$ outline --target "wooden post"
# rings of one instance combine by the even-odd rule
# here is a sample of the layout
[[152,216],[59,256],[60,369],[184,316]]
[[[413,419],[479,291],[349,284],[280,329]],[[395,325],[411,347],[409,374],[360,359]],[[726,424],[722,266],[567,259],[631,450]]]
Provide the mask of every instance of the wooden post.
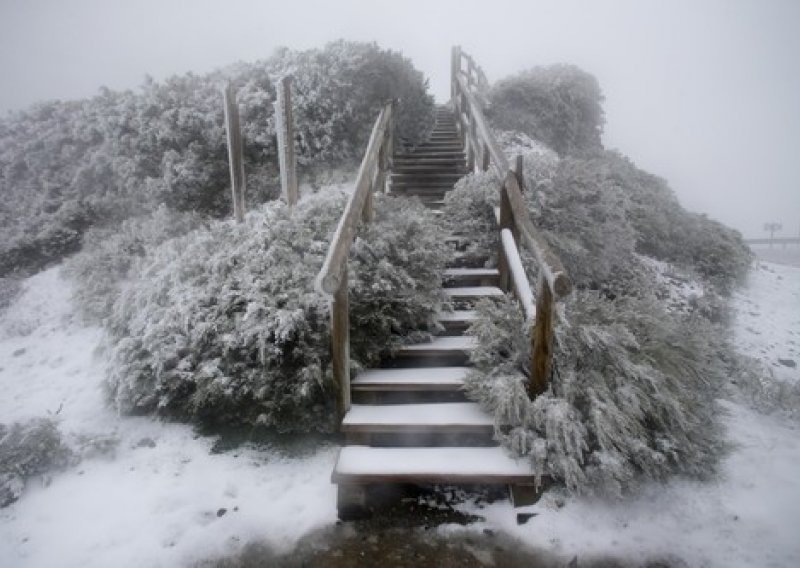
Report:
[[[505,185],[502,185],[500,193],[501,198],[500,205],[499,227],[501,232],[505,229],[510,229],[515,240],[517,240],[517,236],[513,219],[513,214]],[[499,249],[498,260],[499,286],[502,290],[507,292],[510,288],[510,274],[509,267],[505,252],[501,241]]]
[[483,152],[481,166],[482,171],[488,171],[490,164],[490,152],[488,144],[484,143],[483,148]]
[[524,169],[523,171],[524,163],[524,156],[520,154],[516,156],[514,173],[515,173],[519,186],[522,192],[525,193],[526,187],[524,181]]
[[337,386],[337,411],[340,421],[351,407],[350,383],[349,338],[349,311],[348,276],[346,262],[341,280],[332,300],[331,307],[331,331],[333,375]]
[[534,398],[546,391],[552,366],[554,326],[554,301],[552,292],[545,278],[540,272],[538,283],[538,287],[536,307],[536,318],[531,338],[533,343],[532,350],[531,371],[529,389],[529,397]]
[[276,129],[277,133],[280,174],[283,195],[289,205],[294,206],[298,199],[298,187],[296,173],[296,159],[294,145],[294,136],[293,117],[291,101],[291,76],[285,76],[279,82],[277,90],[277,99],[275,103]]
[[476,120],[473,118],[470,123],[469,128],[469,135],[471,155],[471,160],[468,160],[468,167],[471,173],[474,172],[476,159],[477,147],[477,142],[478,138],[477,133]]
[[451,98],[455,106],[458,93],[457,90],[457,78],[461,65],[461,46],[453,46],[451,54]]
[[231,180],[234,219],[241,224],[244,220],[244,195],[246,182],[244,169],[239,111],[235,96],[235,92],[230,82],[223,91],[224,109]]

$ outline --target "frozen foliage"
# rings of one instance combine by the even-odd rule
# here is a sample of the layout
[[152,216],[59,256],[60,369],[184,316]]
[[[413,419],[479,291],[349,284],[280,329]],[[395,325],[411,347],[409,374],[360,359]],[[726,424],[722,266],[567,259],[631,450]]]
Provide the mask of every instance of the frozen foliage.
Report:
[[553,65],[546,67],[537,67],[497,82],[490,91],[488,117],[498,128],[519,130],[541,141],[563,156],[601,147],[601,135],[604,122],[604,115],[602,107],[603,96],[596,78],[573,65]]
[[352,162],[361,157],[378,110],[390,97],[400,97],[398,133],[413,140],[422,136],[434,107],[424,77],[401,54],[380,49],[377,45],[339,41],[322,48],[299,52],[281,50],[269,59],[251,64],[240,63],[202,76],[189,73],[157,82],[149,78],[138,91],[115,92],[105,88],[94,98],[77,101],[42,103],[0,121],[0,277],[16,270],[39,268],[80,248],[82,236],[89,227],[111,224],[152,211],[164,203],[170,208],[218,217],[228,214],[230,206],[228,164],[220,87],[227,81],[233,82],[241,112],[244,160],[248,181],[247,203],[255,204],[277,197],[279,189],[273,109],[276,81],[287,72],[295,73],[294,99],[298,158],[302,173],[313,167],[332,162]]
[[[261,425],[283,431],[327,431],[333,427],[335,394],[330,368],[329,299],[314,291],[313,282],[320,268],[346,197],[329,192],[305,198],[293,212],[280,203],[271,203],[248,215],[246,224],[219,222],[167,242],[146,255],[137,267],[138,276],[125,287],[107,323],[113,360],[108,385],[116,406],[125,413],[155,412],[206,423]],[[399,336],[430,327],[434,313],[440,308],[439,287],[446,251],[429,213],[419,204],[385,197],[376,201],[376,224],[360,231],[351,262],[352,357],[357,364],[396,344]]]
[[21,496],[26,483],[29,479],[69,465],[73,458],[72,451],[63,443],[61,435],[53,421],[49,419],[34,419],[23,423],[17,422],[8,425],[0,423],[0,507],[5,507],[17,500]]
[[81,314],[87,321],[98,322],[108,316],[124,282],[128,278],[136,260],[141,258],[150,250],[168,239],[185,234],[203,223],[197,214],[177,212],[161,206],[150,215],[137,217],[125,220],[117,227],[92,228],[85,234],[83,251],[67,260],[65,267],[66,272],[76,283],[74,298]]
[[712,474],[723,449],[715,397],[726,379],[725,346],[718,343],[717,334],[703,317],[670,314],[651,301],[630,298],[612,302],[593,292],[578,292],[567,308],[568,324],[558,327],[554,378],[548,391],[531,402],[525,391],[530,353],[529,331],[517,306],[509,302],[479,305],[482,318],[471,330],[480,344],[472,357],[477,369],[466,380],[467,393],[495,414],[498,438],[516,454],[529,457],[539,475],[549,476],[564,483],[571,491],[619,495],[644,478],[661,479],[676,472],[703,478]]
[[489,259],[490,263],[496,262],[496,254],[499,244],[499,236],[496,226],[494,208],[499,202],[497,184],[493,176],[487,172],[476,172],[465,176],[458,181],[453,190],[446,193],[444,203],[442,218],[449,233],[463,239],[464,244],[460,252],[464,265],[481,266]]
[[701,215],[694,214],[683,209],[664,180],[639,169],[628,159],[616,152],[599,151],[593,154],[562,159],[553,170],[552,160],[537,153],[526,155],[525,170],[531,215],[561,258],[576,286],[609,290],[611,294],[636,292],[643,284],[637,275],[643,269],[633,253],[639,253],[692,269],[721,292],[728,293],[747,273],[752,256],[739,233]]

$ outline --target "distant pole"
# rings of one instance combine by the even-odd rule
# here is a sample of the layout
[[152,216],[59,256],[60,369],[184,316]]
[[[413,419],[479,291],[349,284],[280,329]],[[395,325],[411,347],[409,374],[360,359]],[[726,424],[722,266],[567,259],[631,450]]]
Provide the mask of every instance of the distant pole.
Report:
[[226,128],[232,191],[234,217],[238,223],[243,223],[245,206],[244,203],[245,181],[239,111],[235,96],[235,92],[231,83],[229,82],[223,92]]
[[291,76],[285,76],[279,81],[275,106],[276,125],[281,182],[283,195],[289,205],[294,206],[298,199],[298,187],[296,173],[296,160],[294,146],[294,132],[291,99]]
[[781,223],[773,222],[769,222],[764,224],[764,230],[770,232],[770,248],[772,248],[774,237],[775,232],[780,232],[782,228]]

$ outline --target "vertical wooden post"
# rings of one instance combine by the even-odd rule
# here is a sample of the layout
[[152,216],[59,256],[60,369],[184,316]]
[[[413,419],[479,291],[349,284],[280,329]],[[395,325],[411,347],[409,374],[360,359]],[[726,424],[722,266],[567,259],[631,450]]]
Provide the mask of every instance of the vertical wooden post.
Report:
[[456,99],[458,94],[457,89],[457,78],[461,65],[461,46],[453,46],[451,54],[451,98],[455,107],[456,103]]
[[244,222],[244,197],[246,181],[243,160],[242,144],[239,111],[232,83],[228,83],[223,91],[224,109],[231,181],[234,218],[239,223]]
[[[501,232],[505,229],[510,229],[516,243],[518,240],[513,215],[505,184],[501,188],[500,194],[501,198],[500,205],[500,209],[499,228]],[[499,246],[498,259],[499,286],[502,290],[507,292],[511,286],[510,270],[504,249],[501,242]]]
[[279,81],[275,106],[276,125],[281,182],[283,195],[289,205],[294,206],[298,199],[298,187],[296,173],[296,159],[294,147],[294,136],[293,117],[291,101],[291,76],[285,76]]
[[483,148],[482,158],[481,165],[481,169],[484,171],[488,171],[490,164],[490,155],[489,148],[488,144],[484,143]]
[[525,193],[526,188],[524,180],[524,158],[522,154],[516,155],[515,163],[515,167],[514,172],[521,191]]
[[344,418],[351,405],[350,385],[349,334],[349,313],[348,274],[346,263],[342,272],[342,279],[334,295],[331,306],[331,331],[333,376],[337,386],[337,412],[340,420]]
[[552,292],[548,283],[543,274],[539,273],[536,309],[536,318],[531,336],[532,342],[532,355],[529,394],[532,399],[546,391],[552,366],[554,326],[554,301]]
[[476,155],[478,150],[477,143],[478,138],[477,133],[477,122],[473,118],[469,125],[469,136],[471,153],[472,157],[468,164],[470,172],[474,172],[476,159]]

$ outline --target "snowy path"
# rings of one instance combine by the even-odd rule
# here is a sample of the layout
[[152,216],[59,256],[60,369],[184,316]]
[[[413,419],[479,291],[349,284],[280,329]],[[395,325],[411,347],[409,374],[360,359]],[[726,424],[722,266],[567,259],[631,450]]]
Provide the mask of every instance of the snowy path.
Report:
[[[50,484],[32,483],[20,501],[0,511],[0,567],[177,566],[238,551],[250,541],[262,540],[279,550],[288,551],[306,532],[335,522],[335,488],[329,480],[337,448],[327,447],[306,458],[286,458],[275,452],[244,449],[212,455],[212,440],[195,435],[190,427],[116,416],[104,406],[100,386],[103,370],[92,356],[101,332],[76,324],[71,315],[68,286],[53,268],[29,280],[24,295],[0,320],[0,421],[7,422],[58,412],[59,428],[69,436],[112,434],[119,440],[114,454],[88,457],[76,468],[54,475]],[[471,510],[487,521],[466,527],[444,526],[440,531],[480,533],[486,527],[505,530],[537,548],[580,559],[608,555],[629,560],[679,557],[691,566],[733,567],[800,566],[800,426],[775,417],[763,416],[732,402],[723,402],[731,439],[738,446],[724,462],[722,479],[706,484],[678,480],[648,487],[637,499],[614,503],[549,496],[527,510],[538,514],[524,525],[516,525],[516,513],[506,501]],[[797,359],[800,336],[800,269],[767,265],[752,276],[749,290],[736,296],[737,341],[745,352],[759,354],[786,380],[797,380],[797,370],[775,363],[779,357]]]

